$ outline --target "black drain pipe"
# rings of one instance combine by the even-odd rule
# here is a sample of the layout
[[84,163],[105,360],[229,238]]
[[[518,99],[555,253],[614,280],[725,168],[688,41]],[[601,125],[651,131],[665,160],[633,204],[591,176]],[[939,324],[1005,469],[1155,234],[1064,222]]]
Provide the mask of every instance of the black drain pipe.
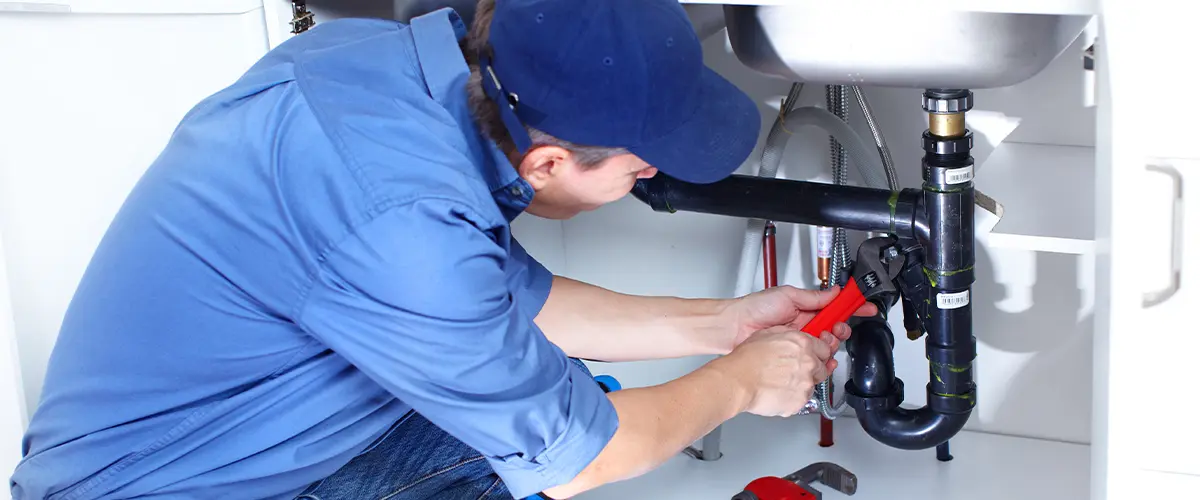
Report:
[[910,263],[902,277],[908,309],[917,315],[926,333],[926,350],[929,367],[926,406],[913,410],[899,407],[904,395],[904,383],[895,377],[892,352],[894,341],[884,315],[856,323],[846,349],[850,355],[850,379],[846,385],[847,403],[853,407],[862,427],[875,439],[894,448],[914,450],[938,447],[938,460],[950,461],[948,440],[964,427],[976,403],[976,388],[972,377],[977,344],[972,332],[971,288],[974,281],[974,200],[972,135],[965,127],[964,113],[972,107],[974,97],[967,90],[928,90],[924,96],[924,108],[930,115],[930,128],[924,134],[922,203],[915,234],[922,256],[920,269]]
[[656,211],[673,213],[680,211],[844,228],[863,231],[884,231],[911,236],[916,233],[914,217],[923,195],[919,190],[907,189],[900,192],[852,186],[737,175],[709,184],[694,184],[680,181],[660,173],[654,177],[637,181],[632,191],[633,195]]
[[967,90],[926,90],[925,109],[930,113],[930,129],[924,133],[923,189],[896,191],[736,175],[712,184],[691,184],[662,175],[637,181],[633,195],[659,212],[686,211],[870,231],[885,231],[917,246],[920,260],[903,277],[908,309],[916,313],[925,332],[930,381],[926,386],[927,406],[913,410],[901,408],[905,386],[895,375],[892,351],[895,342],[883,316],[856,322],[848,347],[851,379],[846,383],[847,401],[855,410],[860,423],[869,436],[891,447],[910,450],[939,447],[939,457],[949,458],[946,442],[964,427],[975,405],[976,392],[972,365],[976,353],[969,296],[974,279],[974,200],[972,139],[962,115],[971,108],[973,97]]

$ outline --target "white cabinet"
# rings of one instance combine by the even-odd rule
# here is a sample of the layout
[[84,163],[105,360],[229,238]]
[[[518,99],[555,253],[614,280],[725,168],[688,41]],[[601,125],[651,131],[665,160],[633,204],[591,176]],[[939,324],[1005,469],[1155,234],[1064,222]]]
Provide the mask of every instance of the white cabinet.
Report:
[[266,51],[267,44],[261,0],[59,0],[22,2],[0,2],[0,310],[0,500],[9,498],[7,479],[19,459],[21,440],[29,413],[37,404],[47,363],[64,312],[94,248],[128,191],[161,149],[181,117],[201,98],[227,85]]
[[[14,329],[4,256],[3,239],[0,236],[0,477],[4,477],[15,468],[21,456],[22,434],[27,423],[26,404],[23,393],[20,366],[18,362],[16,333]],[[0,487],[0,498],[7,498],[9,494],[7,487]]]
[[[1132,457],[1144,473],[1190,475],[1194,483],[1200,484],[1200,435],[1194,429],[1194,412],[1200,405],[1195,404],[1180,385],[1195,379],[1195,355],[1200,352],[1200,338],[1191,319],[1200,299],[1200,217],[1200,159],[1179,159],[1162,158],[1155,160],[1145,182],[1146,202],[1157,214],[1168,214],[1146,221],[1146,286],[1142,302],[1143,323],[1140,328],[1119,332],[1134,338],[1151,339],[1153,354],[1142,361],[1147,383],[1138,397],[1169,409],[1156,414],[1152,425],[1141,425]],[[1113,431],[1129,432],[1122,427]]]
[[[1133,3],[1116,0],[1100,0],[1103,16],[1099,66],[1108,70],[1100,72],[1099,95],[1102,105],[1097,141],[1100,158],[1096,184],[1098,253],[1097,264],[1097,313],[1092,491],[1094,499],[1151,498],[1193,498],[1200,479],[1200,464],[1196,459],[1200,438],[1192,421],[1196,406],[1186,387],[1194,379],[1195,355],[1200,349],[1192,313],[1200,302],[1200,252],[1200,212],[1197,185],[1200,180],[1200,145],[1194,134],[1200,109],[1190,86],[1192,68],[1177,61],[1193,38],[1200,6],[1161,0]],[[1178,96],[1157,106],[1155,95]]]
[[[15,330],[29,409],[36,405],[46,364],[65,308],[97,243],[129,190],[162,149],[181,117],[202,98],[230,84],[268,49],[261,1],[241,0],[202,1],[66,0],[25,2],[0,2],[0,183],[0,231],[3,235],[8,288],[12,291],[12,319]],[[8,370],[9,359],[0,350],[0,371]],[[1,335],[0,344],[9,342],[8,335]]]

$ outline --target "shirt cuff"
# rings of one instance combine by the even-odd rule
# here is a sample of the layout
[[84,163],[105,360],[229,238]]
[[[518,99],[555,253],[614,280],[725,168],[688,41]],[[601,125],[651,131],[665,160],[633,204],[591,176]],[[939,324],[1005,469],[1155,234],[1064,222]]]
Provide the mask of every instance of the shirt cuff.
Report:
[[489,457],[489,462],[515,498],[522,499],[553,487],[568,483],[587,467],[599,454],[615,434],[619,424],[616,412],[607,396],[596,382],[580,368],[570,363],[572,387],[569,406],[571,415],[566,428],[549,447],[536,457],[530,458],[518,456],[502,457]]

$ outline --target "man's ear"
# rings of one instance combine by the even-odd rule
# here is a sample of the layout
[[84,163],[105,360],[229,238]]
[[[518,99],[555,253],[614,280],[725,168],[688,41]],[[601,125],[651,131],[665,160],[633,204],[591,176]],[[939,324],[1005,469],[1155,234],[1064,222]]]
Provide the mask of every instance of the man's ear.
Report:
[[522,159],[518,169],[519,175],[528,182],[536,191],[541,189],[556,176],[561,174],[569,156],[570,152],[560,147],[554,146],[540,146],[531,149]]

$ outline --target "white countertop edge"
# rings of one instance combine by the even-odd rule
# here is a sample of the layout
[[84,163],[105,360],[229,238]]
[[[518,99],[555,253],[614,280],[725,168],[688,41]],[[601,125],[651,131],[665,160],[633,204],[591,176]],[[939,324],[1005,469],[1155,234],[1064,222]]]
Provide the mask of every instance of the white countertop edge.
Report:
[[262,9],[263,5],[262,0],[36,0],[6,1],[0,0],[0,13],[12,12],[92,14],[155,14],[162,15],[201,14],[205,15],[220,14],[242,14]]

